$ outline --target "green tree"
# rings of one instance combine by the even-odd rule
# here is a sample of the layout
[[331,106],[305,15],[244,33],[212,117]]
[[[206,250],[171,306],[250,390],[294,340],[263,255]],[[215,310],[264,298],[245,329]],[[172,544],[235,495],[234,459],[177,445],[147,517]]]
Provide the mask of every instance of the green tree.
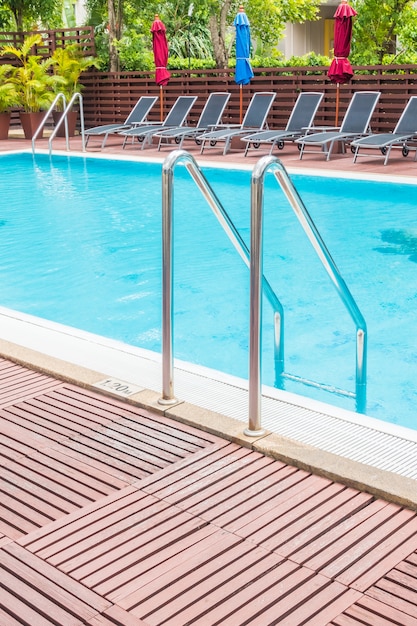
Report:
[[[262,42],[264,48],[275,46],[282,35],[286,22],[301,22],[318,19],[320,0],[247,0],[244,7],[251,25],[251,34],[254,41],[258,40]],[[238,10],[241,2],[234,0],[210,0],[208,4],[209,12],[209,24],[216,66],[220,68],[227,66],[234,37],[233,20]],[[206,4],[205,0],[198,1]]]
[[352,0],[351,4],[358,13],[354,23],[352,42],[352,51],[351,60],[356,64],[381,64],[386,60],[393,60],[395,56],[395,50],[398,43],[403,52],[408,48],[410,52],[417,41],[417,11],[414,0],[372,0]]
[[55,27],[61,24],[62,20],[63,0],[32,0],[28,2],[25,0],[0,0],[0,13],[4,10],[8,11],[13,18],[16,26],[17,31],[21,32],[26,28],[31,29],[34,23],[40,22],[50,27]]
[[[142,0],[88,0],[88,6],[91,18],[96,25],[102,41],[106,40],[111,70],[116,71],[119,61],[116,57],[127,56],[128,45],[133,44],[132,54],[127,66],[132,67],[132,63],[147,58],[143,53],[145,48],[151,49],[150,28],[156,12],[165,23],[171,52],[178,56],[205,59],[210,55],[215,59],[215,65],[220,68],[227,67],[235,36],[233,21],[241,3],[239,0],[167,0],[161,3]],[[301,22],[318,19],[318,10],[321,0],[246,0],[244,7],[251,24],[252,37],[258,49],[264,54],[269,52],[277,43],[282,34],[286,22]]]

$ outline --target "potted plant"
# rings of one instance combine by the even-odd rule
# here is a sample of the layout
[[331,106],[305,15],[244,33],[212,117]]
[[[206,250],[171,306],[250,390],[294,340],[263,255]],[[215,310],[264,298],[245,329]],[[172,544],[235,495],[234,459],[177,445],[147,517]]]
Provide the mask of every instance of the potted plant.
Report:
[[4,45],[0,52],[2,56],[14,57],[18,62],[9,80],[15,85],[18,106],[22,107],[20,114],[21,123],[26,137],[31,139],[44,117],[44,113],[50,106],[55,96],[53,87],[62,80],[50,72],[52,58],[44,59],[39,55],[32,54],[31,50],[42,42],[41,34],[34,34],[25,38],[21,46],[17,47],[10,45]]
[[[81,74],[91,67],[99,67],[99,60],[90,56],[86,57],[78,44],[72,44],[62,48],[56,48],[51,57],[51,63],[53,70],[55,76],[59,79],[54,87],[55,93],[63,93],[68,104],[75,93],[81,93],[83,86],[79,81]],[[75,129],[77,117],[77,111],[70,111],[68,114],[68,131],[71,136],[75,133]],[[53,112],[53,116],[56,122],[62,113],[62,100],[57,102],[57,111]],[[64,134],[64,129],[62,124],[58,131],[58,135]]]
[[18,104],[18,97],[15,85],[10,80],[14,67],[8,64],[4,64],[0,66],[0,140],[8,138],[10,123],[10,109]]

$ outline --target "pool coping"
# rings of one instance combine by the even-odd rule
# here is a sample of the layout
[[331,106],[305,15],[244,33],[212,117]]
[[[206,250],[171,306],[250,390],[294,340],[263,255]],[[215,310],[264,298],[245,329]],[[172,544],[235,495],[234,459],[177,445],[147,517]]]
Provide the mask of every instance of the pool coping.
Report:
[[154,390],[143,387],[128,397],[121,398],[120,394],[105,389],[100,385],[109,373],[88,368],[0,338],[0,356],[18,364],[85,388],[124,400],[129,403],[226,439],[243,447],[252,449],[275,459],[362,491],[417,511],[417,481],[394,473],[370,466],[269,431],[259,437],[250,437],[244,434],[245,422],[180,399],[173,406],[162,406],[158,401],[162,395]]

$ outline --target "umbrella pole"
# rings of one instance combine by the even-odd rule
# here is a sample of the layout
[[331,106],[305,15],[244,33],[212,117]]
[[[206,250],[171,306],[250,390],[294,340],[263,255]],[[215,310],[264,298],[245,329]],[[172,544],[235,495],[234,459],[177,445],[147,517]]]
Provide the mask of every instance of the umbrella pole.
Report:
[[241,124],[243,119],[243,97],[242,84],[240,84],[239,87],[240,87],[239,92],[240,97],[239,98],[239,124]]
[[339,108],[340,87],[340,85],[338,82],[336,85],[336,100],[335,119],[335,124],[336,128],[338,126]]
[[163,87],[164,86],[160,85],[160,121],[163,122]]

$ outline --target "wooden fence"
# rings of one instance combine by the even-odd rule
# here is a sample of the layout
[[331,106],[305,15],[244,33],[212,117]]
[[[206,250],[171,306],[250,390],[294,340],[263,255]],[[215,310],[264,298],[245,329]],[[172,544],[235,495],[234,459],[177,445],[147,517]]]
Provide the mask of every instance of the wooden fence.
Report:
[[[52,55],[56,48],[61,48],[71,44],[79,44],[83,50],[86,56],[95,56],[96,52],[93,26],[81,26],[83,27],[56,29],[57,30],[41,30],[26,32],[0,32],[0,48],[6,45],[11,45],[15,47],[20,47],[26,37],[30,35],[37,34],[41,35],[43,43],[38,46],[34,46],[33,53],[44,57],[48,57]],[[0,63],[15,62],[15,58],[9,60],[7,56],[0,57]]]
[[[240,87],[234,83],[234,70],[222,70],[186,71],[174,71],[169,84],[161,90],[155,83],[153,72],[105,73],[94,71],[84,75],[82,81],[84,85],[83,97],[86,128],[100,124],[123,121],[127,116],[139,97],[145,94],[158,95],[160,99],[150,116],[151,120],[160,120],[161,92],[163,101],[162,112],[163,118],[177,97],[182,94],[199,96],[188,120],[192,125],[197,121],[208,95],[214,91],[227,91],[232,93],[223,122],[239,123]],[[277,96],[268,119],[269,126],[273,128],[284,128],[293,105],[300,92],[311,91],[324,92],[324,97],[316,118],[316,125],[335,125],[336,86],[327,79],[327,67],[294,67],[290,68],[254,68],[255,75],[250,84],[242,87],[243,112],[256,91],[275,91]],[[385,132],[393,129],[409,97],[417,94],[417,66],[411,65],[402,67],[400,74],[397,66],[356,67],[354,77],[351,82],[339,87],[339,124],[342,119],[353,93],[357,91],[377,90],[381,92],[381,97],[372,120],[372,131]]]

